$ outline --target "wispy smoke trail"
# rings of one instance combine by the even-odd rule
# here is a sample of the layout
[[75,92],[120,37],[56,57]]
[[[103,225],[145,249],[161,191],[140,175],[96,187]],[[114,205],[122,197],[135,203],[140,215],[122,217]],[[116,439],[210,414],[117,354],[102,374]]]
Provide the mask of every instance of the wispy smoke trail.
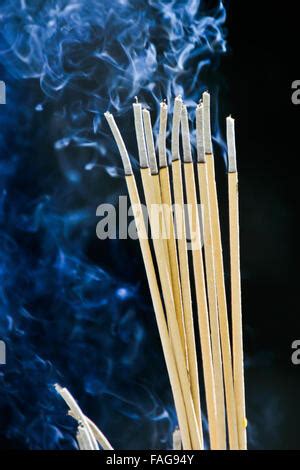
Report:
[[[130,261],[140,257],[138,244],[122,246],[117,242],[104,246],[95,239],[95,207],[105,199],[113,199],[123,188],[118,180],[110,177],[118,175],[118,160],[101,117],[106,109],[116,112],[130,135],[127,113],[136,94],[156,111],[159,100],[181,93],[188,103],[196,102],[205,86],[205,71],[216,67],[219,57],[225,50],[224,30],[225,12],[222,2],[185,1],[21,0],[2,0],[0,4],[0,77],[7,82],[7,104],[0,109],[1,134],[0,139],[0,224],[0,303],[0,338],[7,343],[7,365],[0,368],[0,414],[3,445],[39,449],[75,447],[73,421],[64,417],[65,409],[50,385],[57,381],[68,386],[85,410],[119,448],[168,447],[175,421],[172,402],[151,306],[142,269]],[[165,378],[157,383],[157,376]]]

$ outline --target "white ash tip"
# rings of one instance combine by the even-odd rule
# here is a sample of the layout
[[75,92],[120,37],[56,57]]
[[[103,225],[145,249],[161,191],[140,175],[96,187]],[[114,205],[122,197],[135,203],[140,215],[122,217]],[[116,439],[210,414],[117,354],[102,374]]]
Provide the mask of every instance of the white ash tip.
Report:
[[197,106],[196,113],[196,131],[197,153],[197,159],[198,163],[205,163],[206,161],[204,147],[204,125],[203,112],[204,108],[202,103]]
[[192,156],[190,142],[189,124],[188,117],[187,107],[184,103],[182,106],[181,119],[182,138],[183,146],[183,161],[186,163],[192,163]]
[[63,387],[61,386],[57,383],[55,384],[54,385],[55,390],[59,393],[63,390]]
[[228,171],[229,173],[233,173],[237,171],[236,158],[235,132],[235,120],[230,116],[229,115],[226,119],[226,135],[227,139],[228,161]]
[[210,94],[206,91],[205,91],[202,96],[203,100],[203,109],[204,131],[204,148],[205,154],[212,154],[213,152],[212,144],[211,127],[210,106]]

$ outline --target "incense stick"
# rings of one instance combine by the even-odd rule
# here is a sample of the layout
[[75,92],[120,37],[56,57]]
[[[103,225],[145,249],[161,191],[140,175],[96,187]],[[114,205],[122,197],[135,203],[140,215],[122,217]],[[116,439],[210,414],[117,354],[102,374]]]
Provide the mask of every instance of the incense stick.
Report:
[[[198,371],[194,329],[190,290],[190,285],[187,255],[182,258],[182,253],[180,255],[180,250],[182,251],[182,241],[184,245],[184,253],[186,254],[186,247],[185,232],[180,234],[178,242],[178,253],[177,255],[174,224],[172,210],[172,201],[169,169],[166,154],[166,134],[168,106],[163,102],[160,107],[160,125],[158,141],[159,141],[159,163],[160,169],[159,173],[162,196],[162,201],[165,206],[170,227],[170,239],[168,240],[169,254],[171,262],[171,268],[173,287],[173,291],[178,292],[178,297],[177,302],[180,302],[182,308],[187,351],[187,361],[190,378],[191,389],[196,415],[199,425],[201,422],[201,411],[199,385]],[[181,274],[179,263],[181,264]],[[175,299],[175,307],[176,305],[176,297]]]
[[[190,431],[192,446],[194,450],[203,448],[203,442],[202,425],[200,429],[198,424],[192,399],[186,367],[186,362],[184,352],[182,348],[180,333],[177,321],[171,282],[168,267],[165,262],[165,245],[161,238],[153,238],[153,242],[160,278],[167,315],[172,341],[172,345],[174,350],[180,381],[184,398]],[[149,168],[142,166],[148,163],[144,159],[145,154],[147,159],[147,153],[142,120],[142,109],[139,103],[133,104],[136,134],[141,165],[141,174],[144,193],[149,215],[151,228],[153,225],[153,213],[152,208],[159,204],[159,197],[153,185],[153,180],[149,171]]]
[[[227,315],[225,287],[223,290],[223,283],[221,284],[222,290],[222,302],[217,303],[217,294],[216,290],[217,284],[216,276],[215,259],[219,250],[214,248],[213,238],[211,208],[208,180],[206,158],[203,139],[204,135],[204,125],[203,106],[201,103],[196,110],[197,151],[198,161],[197,167],[198,169],[198,178],[201,204],[204,209],[204,241],[205,261],[208,291],[208,295],[211,300],[212,309],[216,309],[219,318],[219,322],[223,364],[225,391],[229,440],[229,447],[234,450],[238,448],[238,439],[236,417],[236,412],[234,390],[231,352],[229,330]],[[225,310],[224,307],[224,298],[225,300]],[[213,219],[215,223],[215,217]]]
[[239,442],[240,449],[245,450],[247,447],[246,424],[244,377],[243,348],[242,323],[241,294],[240,265],[239,226],[238,187],[238,176],[236,164],[236,155],[234,125],[234,121],[231,117],[227,117],[226,122],[228,154],[228,183],[229,205],[230,254],[231,292],[232,323],[233,353],[234,382],[236,401]]
[[178,372],[165,318],[165,315],[161,299],[150,247],[142,211],[141,204],[135,180],[126,148],[118,128],[111,113],[104,113],[114,137],[122,159],[129,196],[134,214],[135,220],[139,220],[137,227],[138,235],[149,286],[158,328],[164,355],[176,408],[183,446],[185,450],[192,449],[189,428],[183,396]]
[[84,414],[75,400],[71,394],[67,389],[62,387],[58,384],[53,385],[58,393],[59,393],[66,403],[71,411],[75,419],[82,424],[85,430],[80,434],[82,438],[84,433],[84,440],[86,448],[90,450],[99,450],[98,445],[94,435],[91,430],[89,426],[88,422]]
[[[195,268],[200,269],[199,278],[195,276],[195,283],[199,282],[199,287],[196,287],[196,291],[201,290],[205,295],[202,307],[207,309],[203,261],[201,248],[200,229],[198,218],[198,212],[194,208],[197,208],[197,201],[194,172],[190,144],[187,108],[183,105],[182,116],[182,133],[184,157],[184,166],[186,182],[187,200],[193,209],[190,215],[191,234],[195,233],[196,244],[193,248],[193,257],[199,258],[197,265],[201,264]],[[218,313],[211,301],[213,300],[209,295],[209,319],[211,338],[212,353],[216,393],[216,401],[218,432],[218,441],[221,449],[226,449],[226,444],[225,406],[224,399],[224,390],[220,341]]]
[[79,424],[77,429],[76,438],[78,444],[79,450],[95,450],[90,445],[89,437],[87,429],[81,424]]
[[[189,213],[189,221],[191,225],[196,224],[192,229],[196,228],[198,236],[192,243],[192,255],[197,304],[200,341],[201,346],[206,398],[211,448],[215,449],[219,448],[217,422],[215,382],[212,357],[210,336],[208,314],[206,303],[206,297],[202,258],[199,248],[201,244],[200,239],[200,230],[198,222],[197,203],[192,179],[193,173],[189,172],[188,168],[189,164],[185,164],[184,169],[188,204],[194,209],[194,214]],[[176,121],[173,127],[172,146],[172,156],[173,184],[175,201],[175,205],[183,208],[184,203],[180,156],[179,151],[179,128]],[[186,238],[185,221],[183,216],[182,224],[184,231],[183,237],[178,240],[180,248],[180,254],[182,258],[182,273],[186,276],[187,290],[187,298],[188,308],[191,308],[191,297],[189,286],[188,262]],[[177,111],[179,122],[181,118],[182,104],[181,98],[177,98],[175,102],[174,121],[176,116],[175,113]],[[198,241],[198,247],[195,246]]]
[[[181,339],[182,345],[187,361],[187,349],[183,313],[178,265],[175,238],[172,211],[172,205],[168,174],[161,171],[158,177],[158,171],[154,144],[151,121],[149,110],[143,109],[143,118],[149,162],[151,174],[153,177],[153,187],[157,196],[157,201],[162,207],[166,240],[167,261],[169,264],[176,313]],[[199,418],[199,412],[197,416]]]
[[[103,433],[96,425],[95,423],[86,416],[85,417],[86,419],[91,431],[92,431],[95,437],[95,438],[100,445],[103,450],[114,450],[112,446],[105,435]],[[73,412],[71,409],[68,413],[68,415],[72,416],[75,420],[77,418],[76,417]]]

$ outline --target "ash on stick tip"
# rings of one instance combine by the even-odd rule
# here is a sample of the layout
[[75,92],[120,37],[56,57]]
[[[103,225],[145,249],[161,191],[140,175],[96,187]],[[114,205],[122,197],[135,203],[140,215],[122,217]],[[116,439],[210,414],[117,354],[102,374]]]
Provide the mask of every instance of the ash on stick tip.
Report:
[[189,126],[188,115],[187,107],[184,103],[182,106],[181,121],[182,134],[183,148],[183,159],[185,163],[192,163],[192,156],[190,142]]
[[203,100],[203,107],[204,135],[204,148],[205,154],[209,155],[213,153],[212,143],[211,128],[210,107],[210,95],[208,92],[204,92],[202,96]]
[[134,97],[135,101],[135,104],[138,104],[139,103],[138,96],[136,96]]
[[228,161],[228,172],[231,173],[237,172],[236,157],[235,133],[235,123],[234,119],[230,116],[229,115],[226,119],[226,135],[227,139]]
[[201,103],[197,106],[196,113],[196,133],[197,151],[197,155],[198,163],[205,163],[206,161],[205,153],[204,148],[204,129],[203,112],[204,108],[202,103]]
[[63,389],[64,388],[57,383],[55,383],[54,386],[55,389],[59,394]]
[[109,126],[113,135],[119,151],[122,161],[124,169],[125,175],[132,175],[133,173],[130,161],[126,147],[124,142],[117,125],[112,114],[108,112],[107,111],[104,115],[107,120]]

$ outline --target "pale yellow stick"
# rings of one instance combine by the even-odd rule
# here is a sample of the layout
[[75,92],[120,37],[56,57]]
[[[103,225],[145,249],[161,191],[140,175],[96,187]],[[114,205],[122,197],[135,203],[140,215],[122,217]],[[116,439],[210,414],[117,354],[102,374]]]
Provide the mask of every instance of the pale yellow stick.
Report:
[[[200,338],[202,357],[206,401],[208,417],[210,444],[211,449],[218,449],[216,413],[215,386],[212,359],[210,338],[208,313],[206,308],[201,314],[200,310],[202,303],[201,294],[197,294],[197,298]],[[182,232],[178,241],[178,245],[180,264],[180,270],[182,278],[183,297],[184,305],[188,312],[186,316],[190,320],[185,325],[189,325],[194,335],[194,329],[192,307],[191,301],[190,284],[186,237],[186,232],[184,216],[184,205],[181,165],[181,161],[177,160],[172,162],[173,187],[175,204],[175,216],[177,221],[180,220]],[[196,351],[191,350],[191,354],[196,358]],[[188,333],[188,326],[186,326],[186,330]],[[194,261],[199,264],[198,260]],[[194,365],[197,367],[197,363]]]
[[[172,164],[173,186],[175,205],[175,212],[177,228],[177,232],[181,229],[178,241],[182,272],[186,280],[183,284],[186,288],[185,291],[187,308],[191,310],[191,303],[190,282],[188,264],[184,202],[179,143],[181,113],[182,109],[182,100],[180,96],[175,99],[174,108],[172,130]],[[208,314],[207,309],[200,315],[201,302],[203,301],[199,292],[197,292],[197,297],[198,319],[200,334],[200,339],[204,377],[205,391],[208,416],[211,448],[218,449],[216,413],[215,387],[212,358],[210,336]],[[192,322],[191,328],[195,329]],[[194,315],[191,315],[192,320]]]
[[[172,202],[170,188],[169,174],[168,167],[160,168],[159,178],[161,193],[165,221],[169,236],[167,240],[167,245],[169,256],[171,272],[171,277],[176,311],[178,323],[182,340],[182,343],[186,356],[187,367],[188,365],[187,348],[186,335],[184,323],[183,308],[179,272],[178,260],[177,256],[175,236],[172,211]],[[196,412],[198,418],[200,418],[200,404],[198,400]]]
[[[185,404],[189,426],[192,446],[194,450],[203,449],[203,441],[202,428],[200,431],[197,421],[191,394],[184,353],[181,342],[180,333],[177,321],[169,268],[166,262],[166,246],[165,241],[160,237],[153,237],[153,243],[165,305],[170,331],[171,338]],[[142,181],[146,203],[150,220],[151,230],[152,233],[157,230],[156,224],[158,219],[152,217],[155,213],[152,208],[159,206],[160,196],[160,191],[158,175],[151,176],[148,166],[148,157],[144,133],[142,114],[142,109],[139,103],[133,104],[134,116],[134,120],[141,170]],[[165,220],[162,217],[162,226]]]
[[[196,292],[199,296],[199,312],[207,314],[207,302],[205,280],[204,267],[202,254],[201,237],[199,221],[199,215],[194,172],[194,167],[192,161],[188,123],[187,107],[183,106],[182,113],[182,131],[184,162],[184,170],[186,187],[187,201],[189,206],[190,224],[192,239],[191,241],[194,266]],[[226,434],[225,413],[224,390],[222,363],[218,317],[218,313],[216,309],[209,309],[209,316],[210,332],[215,385],[218,435],[218,443],[220,449],[226,449]]]
[[138,235],[152,300],[161,342],[168,372],[174,400],[184,449],[188,450],[192,449],[185,405],[176,363],[169,335],[159,289],[146,228],[143,217],[143,213],[136,184],[125,145],[118,129],[112,115],[106,112],[105,116],[109,124],[117,144],[123,163],[126,176],[126,181],[132,207],[137,227]]
[[187,360],[187,349],[184,323],[180,284],[176,248],[172,212],[172,205],[169,182],[165,174],[160,173],[158,178],[158,170],[152,130],[151,119],[149,111],[145,109],[143,111],[143,118],[147,149],[150,169],[153,177],[153,187],[156,195],[156,199],[162,210],[163,221],[158,228],[162,232],[157,234],[164,239],[166,254],[166,261],[169,265],[169,269],[172,285],[176,314],[178,324],[183,348]]
[[[159,273],[167,314],[168,322],[170,326],[170,333],[174,350],[177,366],[186,407],[191,439],[193,450],[197,450],[203,449],[203,443],[202,426],[199,428],[196,416],[190,388],[189,380],[187,371],[184,352],[182,348],[180,334],[176,316],[174,301],[172,293],[172,287],[167,265],[165,262],[165,250],[163,240],[159,238],[154,238],[153,242]],[[149,169],[141,169],[141,173],[144,192],[150,220],[150,224],[152,224],[151,217],[152,214],[151,207],[157,203],[156,195],[153,189],[153,176],[150,175]]]
[[[92,420],[85,416],[86,420],[97,441],[100,445],[103,450],[114,450],[107,438],[103,433],[96,425]],[[79,422],[80,422],[72,410],[69,410],[68,415],[72,416],[75,419]]]
[[64,400],[75,417],[76,420],[81,422],[84,427],[84,431],[80,434],[82,438],[84,433],[85,446],[86,450],[99,450],[99,448],[95,437],[89,426],[87,419],[78,404],[69,391],[69,390],[64,387],[61,387],[59,384],[55,384],[54,386],[56,390]]
[[198,371],[196,351],[192,310],[190,294],[190,286],[187,260],[184,268],[185,272],[183,276],[180,276],[178,258],[176,246],[175,233],[172,209],[172,201],[169,170],[166,155],[166,136],[167,114],[168,108],[165,103],[161,103],[159,141],[159,158],[160,170],[159,174],[162,197],[162,201],[165,209],[165,218],[170,227],[170,237],[168,241],[169,257],[170,257],[173,292],[177,293],[175,300],[176,312],[179,305],[181,315],[184,325],[183,327],[186,341],[187,351],[187,361],[195,410],[199,425],[201,425],[201,411],[199,385]]
[[241,296],[240,257],[239,232],[238,182],[238,175],[236,167],[236,158],[234,128],[234,120],[229,116],[226,121],[227,127],[228,162],[228,185],[229,209],[230,256],[231,292],[232,325],[233,353],[234,382],[236,401],[239,442],[240,450],[247,450],[246,420],[245,401],[244,372],[243,347],[242,319]]
[[[216,249],[213,242],[213,235],[212,224],[216,230],[219,225],[219,220],[215,220],[216,216],[216,206],[214,201],[214,210],[211,212],[211,204],[209,191],[206,159],[203,144],[203,108],[202,104],[197,107],[196,114],[197,135],[198,177],[201,204],[204,212],[204,241],[205,261],[208,290],[208,294],[211,298],[211,302],[212,308],[216,308],[219,314],[219,322],[222,352],[224,376],[227,416],[227,420],[229,439],[229,445],[230,449],[234,450],[238,449],[238,440],[236,416],[236,411],[233,380],[232,360],[229,330],[227,314],[224,278],[220,279],[220,258],[223,265],[222,260],[220,257],[220,237],[218,237],[218,244]],[[216,287],[219,291],[220,302],[218,306]],[[221,276],[224,272],[221,268]]]

